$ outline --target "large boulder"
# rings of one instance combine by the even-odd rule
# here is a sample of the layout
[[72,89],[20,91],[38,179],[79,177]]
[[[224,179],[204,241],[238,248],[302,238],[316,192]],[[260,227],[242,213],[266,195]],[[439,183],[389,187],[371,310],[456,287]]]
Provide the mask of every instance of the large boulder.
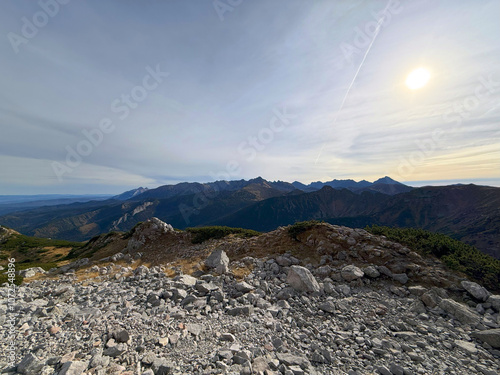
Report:
[[344,280],[349,281],[349,282],[363,277],[364,276],[364,272],[359,268],[353,265],[349,265],[344,267],[341,271],[341,275]]
[[500,295],[490,295],[487,301],[487,302],[491,304],[492,308],[497,311],[500,312]]
[[287,278],[287,282],[296,290],[304,292],[319,292],[320,288],[315,278],[307,268],[300,266],[294,265],[290,267],[289,272]]
[[211,253],[209,257],[205,260],[205,264],[209,269],[214,269],[216,273],[221,274],[226,274],[229,270],[229,259],[227,255],[223,249],[217,249]]
[[474,282],[468,281],[461,281],[461,286],[472,296],[476,299],[483,302],[487,300],[491,293],[488,292],[488,290],[478,284]]
[[439,307],[449,314],[455,317],[459,321],[463,324],[466,324],[474,326],[478,324],[480,320],[479,315],[468,307],[451,299],[444,299],[439,303]]
[[495,348],[500,348],[500,329],[491,329],[489,330],[480,331],[474,332],[471,335],[471,336],[485,342]]

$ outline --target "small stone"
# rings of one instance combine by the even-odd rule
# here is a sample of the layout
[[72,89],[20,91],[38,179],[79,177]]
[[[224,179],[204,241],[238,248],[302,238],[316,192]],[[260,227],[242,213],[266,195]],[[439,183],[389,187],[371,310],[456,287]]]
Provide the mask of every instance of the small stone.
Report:
[[51,335],[55,335],[62,330],[61,329],[59,326],[51,326],[48,330],[49,334]]
[[163,337],[158,340],[158,344],[161,346],[165,346],[168,345],[169,341],[169,338],[167,337]]
[[78,361],[70,361],[63,364],[60,371],[59,371],[58,375],[81,375],[88,367],[88,362]]
[[234,335],[230,333],[223,333],[220,338],[223,341],[233,342],[237,340],[236,339]]
[[127,330],[122,330],[115,332],[113,335],[117,343],[126,343],[130,340],[130,336]]
[[368,266],[363,269],[364,274],[369,277],[372,278],[376,278],[380,276],[380,272],[373,266]]
[[243,293],[247,293],[253,290],[255,288],[252,286],[244,281],[240,282],[235,285],[236,290]]
[[476,348],[474,343],[461,340],[456,340],[455,339],[454,344],[468,354],[473,355],[471,354],[476,354],[478,351],[478,349]]
[[392,274],[392,278],[402,284],[406,284],[408,281],[408,277],[406,273],[402,273],[398,274]]
[[341,275],[343,279],[349,282],[363,277],[364,276],[364,272],[359,268],[353,265],[348,265],[341,269]]

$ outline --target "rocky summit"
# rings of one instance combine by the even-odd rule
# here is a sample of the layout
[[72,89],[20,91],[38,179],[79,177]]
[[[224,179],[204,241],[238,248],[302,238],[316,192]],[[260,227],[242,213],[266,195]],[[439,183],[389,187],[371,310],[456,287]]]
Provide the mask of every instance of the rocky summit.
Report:
[[[477,374],[492,375],[500,373],[500,296],[450,271],[437,259],[422,256],[409,248],[359,229],[321,224],[292,238],[285,227],[253,238],[227,237],[192,245],[188,237],[156,219],[140,225],[127,240],[120,242],[121,250],[98,259],[99,250],[91,256],[46,273],[37,273],[17,289],[15,303],[11,311],[6,288],[1,289],[0,324],[15,315],[16,364],[12,367],[6,362],[0,363],[2,374],[44,375],[111,374],[133,375],[184,374],[350,374],[408,375],[413,374]],[[0,346],[4,353],[9,345],[8,332],[3,330]]]

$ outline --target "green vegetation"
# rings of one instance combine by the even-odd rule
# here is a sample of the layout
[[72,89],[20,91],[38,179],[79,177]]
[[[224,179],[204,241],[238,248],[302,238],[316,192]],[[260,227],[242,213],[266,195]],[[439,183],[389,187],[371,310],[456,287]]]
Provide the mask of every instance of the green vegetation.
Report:
[[429,232],[421,229],[409,228],[392,228],[373,225],[372,227],[366,227],[365,229],[375,235],[384,235],[390,240],[398,242],[407,246],[423,254],[431,254],[442,260],[450,269],[462,272],[479,282],[491,290],[499,290],[500,282],[500,261],[492,257],[481,252],[476,248],[442,234]]
[[288,229],[288,233],[291,238],[295,240],[298,240],[298,235],[310,229],[311,229],[321,223],[320,221],[316,220],[310,220],[308,221],[296,222],[295,224],[291,225]]
[[60,248],[64,247],[77,248],[82,247],[86,244],[80,242],[76,242],[61,240],[54,240],[45,238],[31,237],[19,234],[20,235],[14,234],[16,235],[9,236],[6,241],[0,244],[0,250],[10,252],[14,251],[18,251],[22,253],[27,253],[33,250],[37,251],[45,247],[55,247]]
[[[57,263],[53,262],[45,263],[29,262],[25,261],[20,263],[16,262],[15,265],[15,270],[16,272],[30,268],[36,267],[40,267],[47,271],[53,268],[57,267]],[[3,267],[6,269],[0,272],[0,285],[8,281],[8,275],[3,272],[7,272],[7,267]],[[17,275],[16,274],[14,284],[20,286],[23,280],[23,276]]]
[[256,231],[247,229],[239,228],[233,228],[225,226],[206,226],[208,227],[191,228],[187,228],[186,231],[192,234],[192,238],[191,242],[194,244],[198,244],[213,238],[218,239],[222,238],[231,234],[244,238],[248,238],[260,235],[261,233]]

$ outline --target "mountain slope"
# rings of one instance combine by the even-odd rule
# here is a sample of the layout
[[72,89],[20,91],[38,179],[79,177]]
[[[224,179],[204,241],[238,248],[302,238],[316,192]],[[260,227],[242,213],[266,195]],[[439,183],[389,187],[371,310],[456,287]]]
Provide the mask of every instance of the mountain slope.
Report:
[[475,246],[488,254],[500,258],[500,188],[471,185],[418,188],[406,193],[389,196],[377,192],[356,194],[346,189],[341,190],[325,187],[319,191],[292,196],[279,197],[263,201],[210,223],[213,224],[238,226],[261,231],[271,230],[281,225],[285,225],[304,220],[319,219],[338,224],[362,226],[372,224],[403,227],[415,227],[446,234]]

